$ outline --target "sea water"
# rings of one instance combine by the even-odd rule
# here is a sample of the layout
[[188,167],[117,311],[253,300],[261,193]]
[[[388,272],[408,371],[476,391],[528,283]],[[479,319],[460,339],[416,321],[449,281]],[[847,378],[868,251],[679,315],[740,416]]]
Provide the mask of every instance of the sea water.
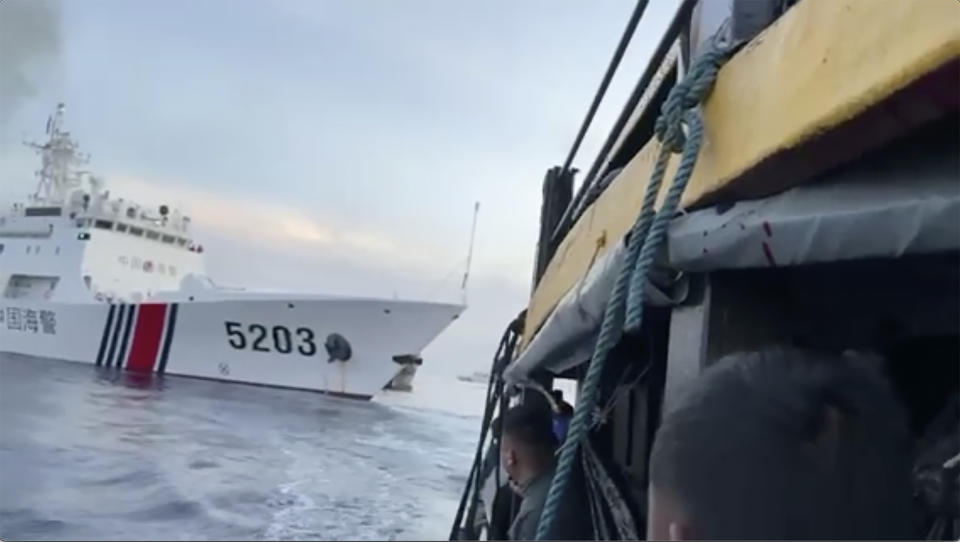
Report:
[[432,375],[424,369],[416,376],[413,393],[389,392],[371,402],[331,398],[319,394],[171,377],[160,378],[97,369],[89,365],[0,354],[0,539],[137,539],[306,539],[401,540],[446,539],[471,462],[478,433],[485,386]]

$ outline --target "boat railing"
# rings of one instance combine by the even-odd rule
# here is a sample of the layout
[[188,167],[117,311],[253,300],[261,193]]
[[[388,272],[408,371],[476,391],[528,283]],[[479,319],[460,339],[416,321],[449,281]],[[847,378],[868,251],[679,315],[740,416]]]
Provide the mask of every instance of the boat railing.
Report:
[[[653,52],[646,66],[625,103],[579,188],[551,234],[551,242],[556,244],[564,237],[585,207],[582,203],[589,190],[605,171],[601,171],[616,143],[622,139],[623,133],[641,100],[648,92],[656,74],[660,71],[662,66],[675,42],[686,32],[692,11],[697,0],[683,0],[674,16]],[[608,85],[618,66],[626,45],[630,40],[643,13],[647,1],[641,0],[631,18],[604,77],[565,161],[563,172],[568,172],[582,140],[605,93]],[[653,134],[652,127],[644,139],[649,139]],[[648,103],[648,107],[659,103]]]

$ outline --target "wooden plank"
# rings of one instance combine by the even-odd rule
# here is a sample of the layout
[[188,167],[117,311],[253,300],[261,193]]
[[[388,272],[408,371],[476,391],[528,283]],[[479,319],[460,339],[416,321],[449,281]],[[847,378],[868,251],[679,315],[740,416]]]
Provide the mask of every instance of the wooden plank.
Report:
[[[924,77],[948,65],[953,71],[960,56],[960,2],[949,0],[804,0],[743,48],[721,70],[715,87],[704,108],[706,132],[698,163],[682,202],[685,208],[708,204],[722,198],[755,197],[777,192],[890,139],[917,124],[944,113],[943,105],[935,100],[901,102],[881,115],[864,113],[897,97],[897,92],[924,81]],[[527,311],[526,330],[538,330],[563,295],[583,276],[594,256],[624,236],[638,214],[646,183],[659,149],[652,140],[631,161],[615,182],[588,208],[561,243],[531,299]],[[820,144],[814,156],[800,151]],[[947,71],[947,86],[958,84]],[[669,180],[677,164],[674,160],[668,172]],[[524,347],[534,333],[525,334]],[[857,131],[844,131],[845,126],[857,127]],[[954,90],[946,99],[956,99]]]

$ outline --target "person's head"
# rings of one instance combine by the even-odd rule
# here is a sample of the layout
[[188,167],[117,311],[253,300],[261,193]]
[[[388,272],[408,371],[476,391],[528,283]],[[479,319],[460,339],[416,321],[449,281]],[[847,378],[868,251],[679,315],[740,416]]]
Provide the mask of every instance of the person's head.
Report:
[[559,389],[554,389],[551,391],[551,395],[554,401],[558,404],[563,403],[564,399],[563,391]]
[[523,485],[552,467],[557,441],[552,429],[552,421],[548,410],[529,404],[522,404],[509,409],[504,415],[502,421],[502,433],[500,446],[502,463],[509,476],[519,484]]
[[780,349],[729,356],[708,369],[664,416],[651,452],[648,510],[648,539],[791,539],[914,538],[910,513],[909,435],[902,411],[881,373],[857,359]]
[[554,414],[564,418],[569,418],[573,416],[574,411],[572,406],[564,400],[563,390],[555,389],[550,392],[556,407]]

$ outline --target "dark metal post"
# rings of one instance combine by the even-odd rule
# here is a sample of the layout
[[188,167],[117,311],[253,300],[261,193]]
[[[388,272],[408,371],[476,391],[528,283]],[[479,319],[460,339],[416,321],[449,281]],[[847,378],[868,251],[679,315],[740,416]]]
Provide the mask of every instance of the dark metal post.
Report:
[[592,184],[601,173],[600,169],[605,163],[610,152],[646,89],[656,74],[664,58],[683,28],[688,25],[691,12],[697,0],[683,0],[655,50],[616,121],[583,181],[576,196],[574,203],[564,210],[563,217],[559,220],[556,228],[551,234],[554,240],[562,239],[569,230],[576,218],[574,212]]
[[552,235],[571,200],[573,189],[573,178],[577,170],[573,169],[565,171],[560,167],[556,166],[547,171],[543,184],[543,196],[540,220],[540,229],[534,266],[533,289],[538,284],[560,240],[554,240]]
[[563,171],[568,171],[599,106],[626,50],[647,5],[649,0],[639,0],[629,20],[603,78],[586,115],[572,147],[563,165]]

